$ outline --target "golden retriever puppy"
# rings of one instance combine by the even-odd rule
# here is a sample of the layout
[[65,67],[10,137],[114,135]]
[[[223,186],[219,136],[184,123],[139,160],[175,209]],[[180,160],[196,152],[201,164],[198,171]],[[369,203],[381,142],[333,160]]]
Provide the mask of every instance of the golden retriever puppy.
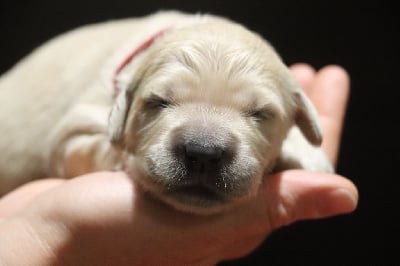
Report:
[[273,48],[261,37],[238,24],[223,18],[209,15],[193,15],[176,12],[160,12],[148,17],[107,22],[83,27],[55,38],[33,52],[0,78],[0,149],[2,153],[0,164],[0,195],[27,181],[51,175],[68,178],[98,170],[124,170],[151,195],[180,210],[198,214],[208,214],[218,212],[249,198],[255,194],[263,178],[275,171],[292,168],[301,168],[319,171],[332,171],[332,165],[319,147],[322,137],[315,110]]

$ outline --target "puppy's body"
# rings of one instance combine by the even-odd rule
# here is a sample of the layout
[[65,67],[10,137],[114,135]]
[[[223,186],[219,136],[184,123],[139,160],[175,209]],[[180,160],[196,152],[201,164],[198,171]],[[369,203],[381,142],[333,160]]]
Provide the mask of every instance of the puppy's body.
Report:
[[71,128],[82,128],[78,124],[82,123],[83,133],[92,131],[107,134],[108,117],[114,100],[114,89],[112,85],[113,72],[121,60],[136,46],[155,32],[169,25],[181,24],[194,19],[185,15],[174,13],[167,13],[146,18],[111,21],[107,23],[90,25],[71,31],[44,44],[2,76],[0,80],[0,148],[2,155],[0,162],[0,195],[17,185],[33,179],[59,173],[49,164],[49,153],[54,148],[49,137],[64,118],[78,106],[81,110],[80,117]]
[[[323,171],[333,171],[323,151],[309,143],[319,144],[321,136],[314,110],[272,48],[259,37],[238,25],[218,17],[189,15],[173,12],[163,12],[145,18],[116,21],[84,27],[61,36],[41,47],[0,78],[0,148],[2,155],[0,162],[0,195],[25,182],[50,175],[69,177],[97,170],[125,170],[154,195],[179,209],[199,213],[211,213],[255,194],[264,174],[276,169],[301,168]],[[120,64],[147,40],[153,41],[126,64]]]

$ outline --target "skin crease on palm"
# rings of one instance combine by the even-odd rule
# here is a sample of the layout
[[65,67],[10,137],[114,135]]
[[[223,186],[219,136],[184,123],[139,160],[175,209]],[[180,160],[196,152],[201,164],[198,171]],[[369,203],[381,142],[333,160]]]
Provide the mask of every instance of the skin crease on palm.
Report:
[[[266,178],[256,198],[228,212],[211,216],[195,216],[175,211],[145,196],[132,180],[123,173],[94,173],[68,180],[56,179],[43,179],[24,185],[0,200],[0,265],[187,265],[212,265],[220,261],[244,256],[256,248],[273,230],[299,220],[314,219],[352,212],[357,207],[358,195],[357,189],[353,183],[340,175],[316,173],[299,170],[289,170]],[[307,64],[296,64],[290,68],[317,108],[324,132],[324,141],[322,145],[332,162],[336,163],[344,114],[349,91],[349,76],[340,66],[327,66],[317,72]]]

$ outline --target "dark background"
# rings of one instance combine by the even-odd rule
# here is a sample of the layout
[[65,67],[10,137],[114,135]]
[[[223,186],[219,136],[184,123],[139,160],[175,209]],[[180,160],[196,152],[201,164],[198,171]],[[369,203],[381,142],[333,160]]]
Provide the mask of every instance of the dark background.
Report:
[[339,173],[351,179],[359,187],[360,199],[358,210],[351,214],[315,221],[300,222],[274,232],[259,249],[244,259],[233,262],[228,265],[388,265],[391,246],[398,250],[398,243],[389,245],[389,236],[395,234],[393,217],[399,208],[394,206],[394,164],[400,164],[398,150],[399,146],[393,137],[398,137],[398,112],[394,111],[398,82],[398,45],[397,38],[399,25],[397,8],[385,1],[291,1],[287,0],[263,1],[244,0],[240,1],[208,1],[137,0],[125,1],[120,0],[54,1],[8,1],[0,2],[0,72],[4,72],[33,48],[57,34],[83,24],[123,17],[144,15],[160,9],[177,9],[193,12],[202,11],[226,16],[242,23],[261,34],[275,46],[287,64],[298,62],[307,62],[318,68],[328,64],[339,64],[347,69],[352,79],[352,89],[343,136],[338,169]]

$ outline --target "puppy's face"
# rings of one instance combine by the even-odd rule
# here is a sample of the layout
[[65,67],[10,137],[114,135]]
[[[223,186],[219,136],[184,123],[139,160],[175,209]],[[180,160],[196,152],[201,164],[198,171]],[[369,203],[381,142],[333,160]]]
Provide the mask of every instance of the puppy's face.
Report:
[[287,132],[296,119],[296,98],[290,88],[293,84],[286,69],[272,50],[254,36],[246,35],[234,40],[220,36],[206,35],[200,39],[198,30],[195,38],[182,34],[178,37],[168,36],[156,46],[146,59],[136,86],[127,118],[123,137],[128,156],[127,161],[127,169],[146,188],[159,198],[181,210],[199,213],[212,213],[252,195],[256,192],[265,173],[271,171]]

